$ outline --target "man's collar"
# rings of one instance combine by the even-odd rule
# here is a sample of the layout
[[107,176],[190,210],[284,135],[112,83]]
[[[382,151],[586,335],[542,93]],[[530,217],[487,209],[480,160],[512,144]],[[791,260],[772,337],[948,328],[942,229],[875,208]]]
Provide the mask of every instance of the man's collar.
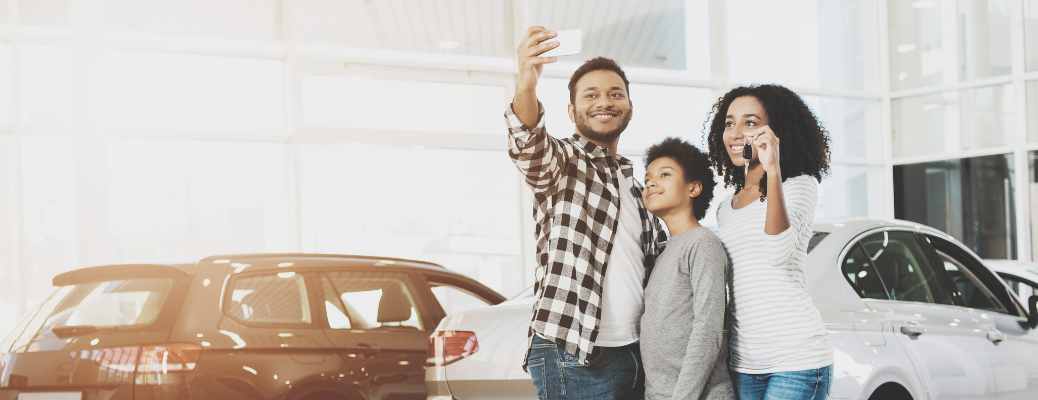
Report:
[[[587,152],[596,157],[604,155],[607,149],[599,146],[580,135],[575,133],[573,136],[573,140]],[[618,164],[622,167],[633,166],[633,163],[629,159],[617,154],[616,157]]]
[[599,146],[580,135],[575,133],[572,139],[579,145],[587,152],[597,156],[601,153],[606,149]]

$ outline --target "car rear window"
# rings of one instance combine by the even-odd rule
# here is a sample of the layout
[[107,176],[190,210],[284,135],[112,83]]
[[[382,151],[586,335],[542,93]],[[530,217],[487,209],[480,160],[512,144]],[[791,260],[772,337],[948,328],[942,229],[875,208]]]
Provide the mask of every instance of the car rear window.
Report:
[[155,322],[169,295],[173,283],[173,279],[163,278],[139,279],[115,280],[73,285],[58,305],[48,316],[39,332],[43,334],[55,328],[69,326],[88,326],[103,328],[150,325]]

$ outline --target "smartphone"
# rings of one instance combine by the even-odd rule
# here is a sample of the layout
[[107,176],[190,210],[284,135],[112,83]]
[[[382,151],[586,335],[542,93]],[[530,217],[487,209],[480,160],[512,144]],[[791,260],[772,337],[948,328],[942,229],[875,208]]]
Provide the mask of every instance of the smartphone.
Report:
[[571,30],[566,30],[558,31],[556,37],[545,41],[555,41],[559,42],[559,46],[539,55],[541,57],[554,57],[576,55],[580,53],[581,49],[581,29],[573,29]]

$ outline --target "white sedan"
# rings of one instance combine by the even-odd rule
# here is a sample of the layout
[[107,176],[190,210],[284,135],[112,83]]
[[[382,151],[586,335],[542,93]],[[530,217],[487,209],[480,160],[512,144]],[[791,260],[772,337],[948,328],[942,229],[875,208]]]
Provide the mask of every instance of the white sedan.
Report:
[[[805,283],[829,331],[835,354],[835,373],[830,397],[834,399],[1038,399],[1038,314],[1033,301],[1017,296],[1034,292],[1012,289],[967,248],[947,235],[930,227],[903,221],[858,220],[828,225],[816,225],[809,249]],[[530,290],[499,305],[449,316],[440,323],[431,342],[426,378],[428,400],[467,399],[533,399],[537,396],[529,376],[521,367],[527,344],[527,333],[534,299]]]

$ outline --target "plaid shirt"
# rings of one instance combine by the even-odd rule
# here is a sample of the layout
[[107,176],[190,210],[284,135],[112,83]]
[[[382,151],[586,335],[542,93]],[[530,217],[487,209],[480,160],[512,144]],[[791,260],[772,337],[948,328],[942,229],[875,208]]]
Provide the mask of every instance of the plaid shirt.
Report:
[[524,127],[509,105],[505,114],[509,132],[509,154],[533,191],[537,259],[538,263],[534,311],[528,335],[529,341],[536,333],[554,342],[585,365],[599,332],[602,285],[619,219],[620,200],[618,170],[632,182],[631,190],[638,203],[642,224],[642,248],[644,252],[645,284],[660,250],[658,243],[667,238],[658,220],[647,212],[642,201],[642,184],[633,179],[632,163],[626,158],[618,157],[619,169],[611,161],[608,149],[597,146],[579,135],[560,140],[548,135],[544,125],[544,108],[539,104],[539,123],[535,128]]

